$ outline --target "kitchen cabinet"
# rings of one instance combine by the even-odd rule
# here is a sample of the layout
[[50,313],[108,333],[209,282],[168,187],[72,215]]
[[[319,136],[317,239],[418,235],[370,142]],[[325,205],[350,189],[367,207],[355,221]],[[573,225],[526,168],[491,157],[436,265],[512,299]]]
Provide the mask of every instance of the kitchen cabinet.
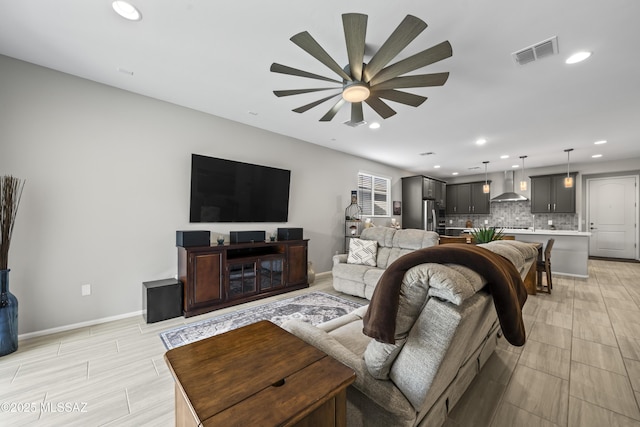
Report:
[[[438,224],[438,219],[444,220],[443,210],[445,202],[444,200],[446,191],[444,182],[418,174],[418,176],[402,177],[402,226],[405,228],[425,229],[430,230],[435,229]],[[436,218],[433,217],[433,211],[436,211]]]
[[567,174],[562,174],[535,176],[531,176],[531,213],[576,213],[575,203],[576,195],[575,190],[577,173],[570,174],[574,179],[574,186],[570,188],[564,188],[564,179]]
[[484,194],[482,188],[485,182],[478,182],[447,185],[446,192],[446,214],[490,214],[490,194]]

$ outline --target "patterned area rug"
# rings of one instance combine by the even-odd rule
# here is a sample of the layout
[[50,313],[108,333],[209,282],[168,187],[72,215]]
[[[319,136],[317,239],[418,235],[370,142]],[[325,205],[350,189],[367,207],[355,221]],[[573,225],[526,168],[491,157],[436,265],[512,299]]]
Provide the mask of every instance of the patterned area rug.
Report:
[[160,333],[161,338],[167,349],[171,349],[253,323],[262,320],[269,320],[275,324],[280,325],[289,319],[298,319],[316,325],[334,319],[350,312],[362,305],[356,302],[321,292],[311,292],[311,293],[246,309],[207,319],[171,329]]

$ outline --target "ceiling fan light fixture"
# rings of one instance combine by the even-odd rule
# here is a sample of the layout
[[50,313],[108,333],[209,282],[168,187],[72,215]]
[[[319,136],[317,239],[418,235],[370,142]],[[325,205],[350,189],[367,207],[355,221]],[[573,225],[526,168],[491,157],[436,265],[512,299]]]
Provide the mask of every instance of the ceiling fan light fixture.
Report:
[[362,82],[356,81],[354,82],[350,82],[346,84],[343,90],[342,95],[343,99],[348,102],[352,103],[356,103],[361,102],[367,99],[370,94],[370,90],[368,86]]
[[141,20],[142,16],[139,10],[133,5],[126,1],[113,1],[112,6],[115,12],[122,17],[128,20],[137,21]]

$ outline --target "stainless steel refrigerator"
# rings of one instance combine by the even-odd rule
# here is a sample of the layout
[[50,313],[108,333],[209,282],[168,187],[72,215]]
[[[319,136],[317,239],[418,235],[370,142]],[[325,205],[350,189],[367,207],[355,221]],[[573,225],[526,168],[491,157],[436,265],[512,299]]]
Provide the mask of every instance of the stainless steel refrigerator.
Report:
[[422,230],[433,231],[444,234],[445,223],[444,196],[444,183],[422,176],[402,177],[402,227],[407,228],[424,229]]
[[437,231],[438,218],[436,208],[436,204],[435,200],[425,199],[423,200],[422,219],[422,229],[429,231]]

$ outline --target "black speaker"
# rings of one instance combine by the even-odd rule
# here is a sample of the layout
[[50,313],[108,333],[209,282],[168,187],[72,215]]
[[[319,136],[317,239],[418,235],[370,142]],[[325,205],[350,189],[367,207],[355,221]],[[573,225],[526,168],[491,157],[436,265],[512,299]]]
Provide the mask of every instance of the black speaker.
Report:
[[182,283],[175,279],[164,279],[155,281],[143,282],[143,303],[144,317],[147,323],[152,323],[177,317],[182,316]]
[[265,242],[265,231],[230,231],[230,243],[240,243],[261,242]]
[[197,246],[210,246],[210,231],[194,231],[191,230],[187,231],[176,231],[176,246],[186,247]]
[[303,240],[303,228],[277,228],[277,238],[279,241],[292,240]]

